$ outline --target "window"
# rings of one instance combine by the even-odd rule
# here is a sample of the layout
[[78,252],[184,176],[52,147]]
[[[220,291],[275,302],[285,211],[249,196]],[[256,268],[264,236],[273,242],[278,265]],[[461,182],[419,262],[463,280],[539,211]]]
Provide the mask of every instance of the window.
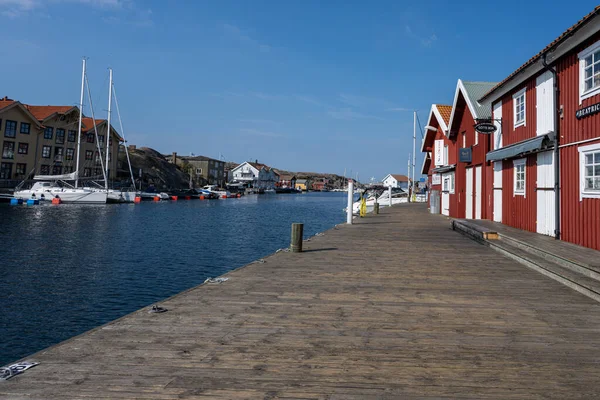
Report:
[[96,164],[100,164],[101,162],[100,156],[101,157],[98,151],[96,151],[95,154],[95,162]]
[[55,149],[54,161],[57,162],[62,162],[63,160],[63,147],[56,146]]
[[74,167],[72,166],[65,166],[64,168],[64,172],[65,174],[72,173],[74,171]]
[[91,150],[86,150],[85,156],[85,160],[92,160],[93,158],[93,151]]
[[4,163],[4,162],[0,164],[0,179],[11,179],[12,167],[12,163]]
[[580,179],[581,181],[580,198],[600,198],[600,144],[592,144],[594,145],[583,146],[579,148],[580,156]]
[[44,130],[44,139],[52,139],[53,137],[53,127],[46,127]]
[[28,154],[28,143],[19,143],[18,146],[18,154]]
[[57,127],[56,132],[56,143],[59,144],[64,144],[65,140],[65,130],[63,129],[58,129]]
[[88,133],[87,136],[86,141],[89,143],[94,143],[94,134],[92,133]]
[[475,134],[475,138],[474,145],[478,145],[479,134],[475,129],[474,136]]
[[84,177],[90,177],[91,175],[91,168],[84,168]]
[[49,175],[50,173],[50,166],[48,165],[41,165],[40,172],[41,175]]
[[45,158],[50,158],[51,154],[51,146],[45,145],[42,148],[42,157]]
[[449,164],[449,160],[448,145],[446,145],[444,146],[443,161],[443,165],[447,165]]
[[202,168],[196,168],[196,174],[198,175],[202,174]]
[[22,176],[26,174],[26,164],[24,163],[17,163],[16,165],[15,174],[18,175],[22,175]]
[[52,174],[55,175],[61,175],[62,173],[62,166],[56,165],[52,167]]
[[443,185],[442,190],[446,192],[448,192],[452,194],[454,193],[454,172],[443,174],[442,175],[442,183]]
[[520,195],[525,196],[526,174],[526,159],[513,160],[514,178],[514,195]]
[[[20,127],[20,133],[23,134],[30,134],[30,124],[28,123],[21,122]],[[17,165],[19,165],[18,163]]]
[[578,56],[579,61],[580,105],[582,100],[600,93],[600,42],[596,42],[595,44],[580,52]]
[[77,131],[73,130],[69,130],[68,133],[67,141],[70,142],[74,142],[76,141],[76,137]]
[[525,98],[526,90],[525,88],[513,95],[514,122],[514,128],[525,125],[526,121],[525,118],[526,102]]
[[14,159],[14,154],[15,144],[16,143],[12,142],[5,141],[3,145],[3,149],[2,156],[3,159]]
[[100,143],[104,143],[104,135],[99,135],[98,138],[98,142]]
[[66,152],[65,160],[73,160],[74,158],[74,149],[72,148],[68,148],[67,147]]
[[16,136],[17,121],[6,120],[5,125],[5,131],[4,136],[6,137],[15,138]]
[[464,132],[462,132],[462,148],[466,148],[466,131]]
[[94,175],[97,176],[103,175],[102,174],[102,169],[100,168],[95,168],[94,171]]

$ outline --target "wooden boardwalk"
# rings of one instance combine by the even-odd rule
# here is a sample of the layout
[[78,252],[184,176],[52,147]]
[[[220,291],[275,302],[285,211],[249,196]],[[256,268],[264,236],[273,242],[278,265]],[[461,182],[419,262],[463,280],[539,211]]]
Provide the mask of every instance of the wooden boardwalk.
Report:
[[21,399],[135,398],[140,399],[276,399],[559,399],[600,398],[600,304],[499,254],[451,230],[447,218],[429,215],[422,205],[405,204],[369,216],[353,226],[341,226],[307,242],[304,254],[280,253],[226,275],[231,279],[224,283],[197,287],[160,303],[170,311],[151,315],[146,308],[27,358],[41,364],[0,385],[0,398]]

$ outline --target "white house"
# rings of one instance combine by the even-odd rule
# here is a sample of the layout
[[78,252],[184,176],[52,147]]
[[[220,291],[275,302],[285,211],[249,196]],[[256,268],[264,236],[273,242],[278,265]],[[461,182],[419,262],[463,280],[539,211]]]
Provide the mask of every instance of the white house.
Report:
[[400,188],[404,190],[408,190],[409,184],[409,179],[406,175],[393,174],[389,174],[383,178],[383,186],[388,187],[396,188]]
[[262,189],[270,189],[275,187],[275,185],[279,180],[279,175],[271,168],[263,164],[256,162],[244,162],[233,169],[232,172],[233,181],[245,183],[252,187]]

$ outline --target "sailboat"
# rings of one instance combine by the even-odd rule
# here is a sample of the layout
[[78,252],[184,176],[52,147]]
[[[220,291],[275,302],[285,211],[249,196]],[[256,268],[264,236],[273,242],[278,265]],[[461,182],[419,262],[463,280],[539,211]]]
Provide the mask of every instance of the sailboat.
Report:
[[[86,72],[86,60],[83,58],[81,93],[79,107],[80,114],[79,116],[77,142],[77,153],[75,171],[69,174],[55,175],[35,175],[33,179],[39,181],[34,184],[32,188],[23,190],[19,189],[14,192],[14,197],[18,199],[29,200],[27,199],[47,200],[58,199],[63,203],[84,203],[103,204],[107,202],[107,196],[106,192],[95,191],[89,188],[79,188],[79,176],[82,122],[83,114],[83,107],[84,91]],[[67,181],[75,181],[74,186],[67,183]]]

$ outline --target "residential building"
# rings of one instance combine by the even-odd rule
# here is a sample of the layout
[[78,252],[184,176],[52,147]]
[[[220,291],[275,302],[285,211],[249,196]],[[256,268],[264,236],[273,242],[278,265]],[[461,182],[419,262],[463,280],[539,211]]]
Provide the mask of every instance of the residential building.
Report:
[[454,185],[455,181],[456,153],[456,141],[449,140],[448,133],[448,125],[453,107],[448,105],[433,104],[430,111],[425,128],[425,134],[422,142],[421,151],[425,153],[424,162],[422,169],[422,174],[427,175],[427,185],[429,188],[429,205],[432,212],[446,215],[450,215],[450,194],[454,195],[455,190]]
[[396,174],[387,174],[382,180],[383,186],[387,187],[398,188],[408,191],[410,179],[406,175]]
[[487,156],[487,160],[493,163],[493,219],[509,226],[553,236],[580,245],[600,250],[600,14],[600,7],[596,7],[593,11],[567,30],[505,79],[482,96],[480,100],[492,104],[493,118],[502,122],[494,137],[494,148]]
[[225,162],[204,156],[181,156],[174,152],[169,156],[164,156],[168,161],[175,164],[185,172],[192,175],[192,179],[196,186],[203,186],[209,184],[219,185],[224,187],[227,181],[227,176],[225,172]]
[[330,186],[329,179],[325,178],[314,178],[312,181],[310,186],[312,190],[316,191],[320,191],[329,190]]
[[277,187],[288,188],[295,188],[295,184],[297,179],[295,175],[285,174],[279,173],[280,179],[278,183],[277,182]]
[[491,213],[491,188],[487,186],[487,182],[491,181],[491,168],[487,168],[486,159],[486,154],[491,147],[491,136],[479,133],[474,127],[477,121],[491,119],[490,101],[479,101],[477,100],[497,84],[493,82],[473,82],[463,81],[459,79],[457,83],[450,119],[448,125],[448,138],[455,143],[456,159],[454,190],[450,195],[450,216],[461,218],[476,219],[487,218]]
[[[106,165],[106,137],[109,137],[108,175],[108,179],[115,179],[118,163],[118,151],[119,145],[123,140],[114,127],[110,126],[110,135],[108,135],[108,127],[107,120],[103,119],[95,119],[96,125],[96,129],[94,129],[94,121],[90,118],[84,116],[82,120],[82,128],[80,166],[80,177],[92,177],[99,180],[103,177],[101,165]],[[76,147],[76,142],[73,147],[72,135],[76,135],[77,131],[72,128],[67,132],[67,141],[69,144],[69,148]],[[65,159],[70,158],[71,154],[65,154]],[[96,144],[96,131],[98,136],[98,141]]]
[[33,174],[37,166],[38,158],[37,148],[38,138],[42,130],[42,126],[35,116],[32,115],[25,105],[17,101],[5,97],[0,100],[0,142],[2,146],[2,154],[0,162],[0,180],[3,186],[15,186],[21,180],[25,179],[31,174]]
[[245,162],[239,165],[232,170],[233,181],[238,182],[245,183],[252,187],[260,189],[270,189],[275,188],[280,178],[278,173],[270,167],[264,164],[259,163],[257,162]]

